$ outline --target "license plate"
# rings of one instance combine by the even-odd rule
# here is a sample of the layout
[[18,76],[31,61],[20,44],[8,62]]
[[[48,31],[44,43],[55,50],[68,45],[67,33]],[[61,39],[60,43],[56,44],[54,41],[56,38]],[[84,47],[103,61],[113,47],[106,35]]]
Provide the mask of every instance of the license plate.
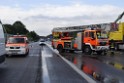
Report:
[[13,52],[12,54],[17,54],[17,52]]

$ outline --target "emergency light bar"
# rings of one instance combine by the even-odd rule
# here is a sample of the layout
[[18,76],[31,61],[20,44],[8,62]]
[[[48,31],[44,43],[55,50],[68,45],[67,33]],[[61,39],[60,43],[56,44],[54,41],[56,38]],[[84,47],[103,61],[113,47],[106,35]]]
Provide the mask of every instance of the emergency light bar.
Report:
[[10,37],[27,37],[24,35],[13,35]]

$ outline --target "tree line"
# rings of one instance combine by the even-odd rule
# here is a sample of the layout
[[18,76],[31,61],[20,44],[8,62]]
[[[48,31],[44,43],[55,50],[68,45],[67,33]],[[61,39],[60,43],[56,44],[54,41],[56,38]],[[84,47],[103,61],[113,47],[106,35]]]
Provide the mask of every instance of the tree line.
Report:
[[7,34],[12,35],[18,35],[16,34],[22,35],[26,35],[29,39],[31,41],[35,41],[39,40],[40,37],[39,36],[35,31],[29,31],[24,24],[20,21],[16,21],[16,22],[11,25],[12,24],[3,24],[3,25],[5,29]]

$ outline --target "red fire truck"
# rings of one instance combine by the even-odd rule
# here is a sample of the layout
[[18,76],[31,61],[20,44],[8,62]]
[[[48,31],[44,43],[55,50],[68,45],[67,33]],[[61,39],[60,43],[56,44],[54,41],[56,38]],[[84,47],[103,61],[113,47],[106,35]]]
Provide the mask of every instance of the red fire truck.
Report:
[[67,51],[67,50],[71,52],[77,50],[81,50],[81,51],[86,53],[87,54],[91,54],[93,52],[98,52],[96,53],[100,54],[105,51],[109,49],[109,42],[107,34],[105,30],[102,29],[108,29],[106,28],[110,25],[108,24],[94,24],[96,25],[92,25],[78,26],[66,27],[62,27],[54,28],[52,31],[53,38],[52,43],[53,48],[57,49],[59,52],[63,52]]

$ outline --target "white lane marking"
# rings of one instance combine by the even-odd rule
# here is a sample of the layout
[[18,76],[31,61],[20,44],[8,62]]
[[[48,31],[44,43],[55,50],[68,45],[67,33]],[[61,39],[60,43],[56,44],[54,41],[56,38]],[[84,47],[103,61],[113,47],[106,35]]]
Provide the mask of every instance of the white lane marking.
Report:
[[39,54],[31,54],[28,56],[39,56]]
[[45,57],[53,57],[53,55],[49,53],[48,52],[47,50],[43,50],[42,53],[43,53]]
[[42,61],[42,67],[43,73],[42,71],[43,75],[43,83],[50,83],[50,80],[48,72],[46,60],[46,56],[42,53],[44,51],[41,51]]
[[[30,53],[29,56],[36,56],[36,54]],[[38,56],[39,56],[39,55],[38,54]]]
[[58,51],[53,49],[50,45],[46,44],[49,48],[53,50],[53,52],[54,52],[58,55],[71,67],[80,75],[89,83],[98,83],[96,81],[91,78],[82,71],[76,67],[73,63],[70,62],[66,59],[60,55]]

